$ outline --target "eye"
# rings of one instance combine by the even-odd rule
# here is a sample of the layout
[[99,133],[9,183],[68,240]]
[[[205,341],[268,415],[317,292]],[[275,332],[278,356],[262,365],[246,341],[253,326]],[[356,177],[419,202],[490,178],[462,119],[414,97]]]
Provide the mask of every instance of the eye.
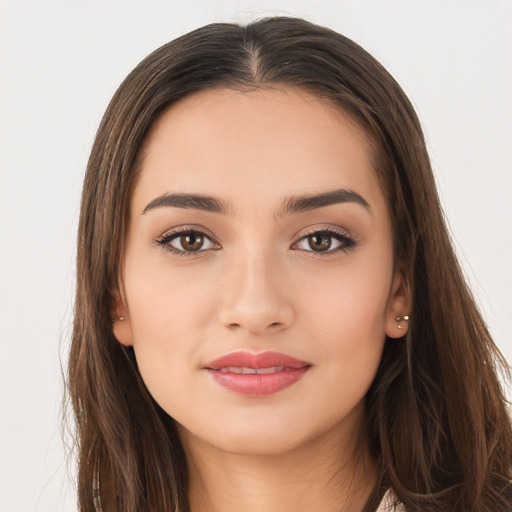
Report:
[[170,252],[181,255],[189,255],[192,253],[196,253],[211,249],[217,249],[221,247],[204,233],[200,231],[191,229],[187,229],[167,233],[158,238],[155,242]]
[[351,236],[344,232],[332,229],[320,229],[312,232],[301,238],[295,245],[298,249],[310,252],[323,253],[331,253],[343,250],[345,251],[355,246],[356,242]]

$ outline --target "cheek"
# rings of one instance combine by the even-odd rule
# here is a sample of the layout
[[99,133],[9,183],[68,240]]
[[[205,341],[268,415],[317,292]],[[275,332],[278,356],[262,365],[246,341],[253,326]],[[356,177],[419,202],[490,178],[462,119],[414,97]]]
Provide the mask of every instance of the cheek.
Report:
[[[317,349],[315,354],[320,365],[324,365],[329,373],[325,378],[339,383],[347,391],[352,387],[354,393],[364,395],[374,377],[380,361],[385,340],[385,324],[391,275],[391,271],[385,272],[376,265],[373,271],[371,266],[366,265],[359,268],[342,268],[323,279],[318,274],[314,280],[304,283],[304,288],[310,292],[302,294],[301,311],[302,311],[301,328],[308,333],[308,339],[315,340]],[[387,266],[391,269],[391,263]]]
[[[319,273],[312,277],[303,278],[302,293],[299,289],[297,295],[301,297],[301,309],[308,313],[308,320],[314,323],[318,332],[323,334],[329,338],[333,335],[345,338],[369,339],[374,338],[376,334],[383,338],[390,289],[391,275],[391,263],[384,262],[380,265],[364,265],[341,267],[327,272],[323,275]],[[385,270],[387,266],[389,271]]]
[[216,288],[211,279],[203,279],[194,268],[185,266],[178,269],[173,268],[164,261],[154,262],[148,265],[136,260],[127,264],[126,275],[131,277],[125,284],[129,308],[134,330],[134,340],[155,343],[159,341],[166,344],[170,341],[182,339],[183,330],[194,332],[203,327],[205,319],[215,307],[215,298]]
[[142,377],[154,398],[163,406],[175,395],[169,392],[174,388],[180,394],[180,386],[184,386],[187,373],[198,364],[197,357],[198,349],[204,341],[205,326],[214,313],[215,307],[215,288],[212,283],[203,279],[191,268],[172,269],[162,261],[151,264],[138,264],[136,259],[127,260],[125,271],[125,288],[133,334],[133,344],[138,366]]

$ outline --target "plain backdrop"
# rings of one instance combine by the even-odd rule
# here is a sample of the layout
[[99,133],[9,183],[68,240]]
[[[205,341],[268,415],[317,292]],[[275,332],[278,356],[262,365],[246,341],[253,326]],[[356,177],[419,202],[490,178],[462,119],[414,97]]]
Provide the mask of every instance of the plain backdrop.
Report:
[[510,148],[512,137],[512,3],[508,0],[352,0],[278,1],[190,0],[186,2],[143,0],[93,1],[0,0],[0,512],[66,512],[76,510],[72,460],[68,472],[59,423],[63,386],[61,367],[65,365],[69,341],[74,285],[75,238],[81,182],[94,134],[108,101],[125,75],[147,54],[160,45],[192,29],[214,21],[247,21],[267,15],[296,15],[330,27],[356,40],[382,62],[409,94],[423,122],[445,211],[461,261],[496,341],[510,361],[512,357],[512,162]]

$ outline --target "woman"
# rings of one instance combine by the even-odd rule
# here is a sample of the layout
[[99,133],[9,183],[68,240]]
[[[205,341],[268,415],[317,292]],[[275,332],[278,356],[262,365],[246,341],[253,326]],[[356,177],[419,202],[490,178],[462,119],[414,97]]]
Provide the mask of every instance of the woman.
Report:
[[109,106],[97,134],[85,178],[79,232],[76,311],[69,370],[69,388],[78,426],[79,510],[129,511],[310,510],[505,511],[512,505],[512,463],[511,426],[497,373],[506,364],[490,337],[461,274],[444,223],[420,126],[410,103],[392,77],[358,45],[334,32],[299,19],[270,18],[247,25],[215,24],[194,31],[156,50],[125,79]]

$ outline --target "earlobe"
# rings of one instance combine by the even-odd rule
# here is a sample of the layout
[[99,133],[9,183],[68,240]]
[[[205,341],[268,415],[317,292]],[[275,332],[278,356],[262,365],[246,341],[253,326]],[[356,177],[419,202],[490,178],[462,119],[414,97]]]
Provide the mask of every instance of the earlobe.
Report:
[[130,318],[122,296],[119,290],[114,290],[114,296],[115,308],[112,314],[112,328],[115,338],[124,346],[133,346],[133,336]]
[[401,338],[407,333],[409,326],[411,304],[410,295],[410,288],[404,273],[399,267],[395,272],[386,318],[385,332],[388,337],[393,338]]

